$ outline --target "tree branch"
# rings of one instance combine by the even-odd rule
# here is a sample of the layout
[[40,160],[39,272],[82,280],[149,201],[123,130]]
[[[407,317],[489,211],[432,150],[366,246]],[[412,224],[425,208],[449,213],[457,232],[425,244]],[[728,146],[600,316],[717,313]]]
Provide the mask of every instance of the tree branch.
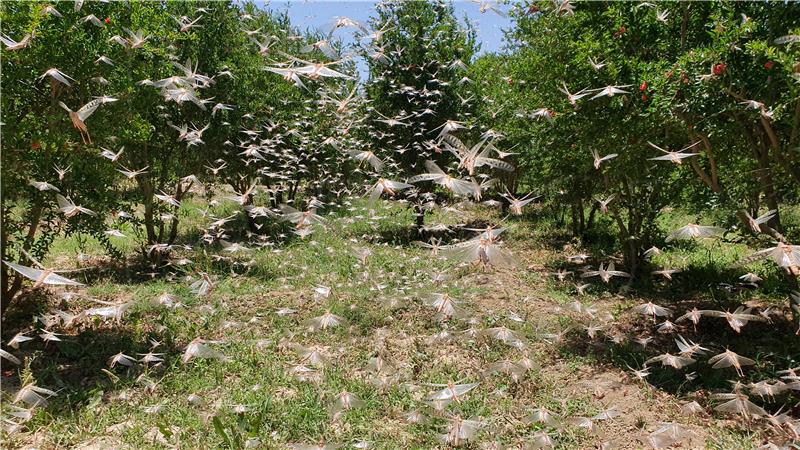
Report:
[[780,142],[771,124],[771,121],[762,115],[761,115],[760,119],[762,127],[763,127],[769,139],[770,145],[776,151],[780,149]]
[[687,133],[691,141],[702,140],[704,152],[709,162],[710,168],[710,176],[702,169],[696,159],[690,157],[690,164],[694,171],[700,178],[702,182],[714,192],[718,194],[722,192],[722,188],[719,184],[717,167],[712,145],[708,136],[703,133],[697,131],[685,113],[683,113],[676,109],[672,112],[681,119],[687,125]]

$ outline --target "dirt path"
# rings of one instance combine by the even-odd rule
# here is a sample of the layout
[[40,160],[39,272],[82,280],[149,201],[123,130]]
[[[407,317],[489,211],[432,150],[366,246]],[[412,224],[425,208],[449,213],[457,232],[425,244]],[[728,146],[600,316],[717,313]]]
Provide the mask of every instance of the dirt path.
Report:
[[[636,379],[618,368],[568,355],[562,356],[554,345],[536,339],[532,344],[531,353],[537,355],[541,369],[533,378],[522,382],[530,384],[531,389],[521,388],[518,392],[532,392],[516,399],[523,410],[540,406],[561,405],[555,410],[568,411],[570,403],[584,403],[587,410],[602,411],[613,408],[620,414],[611,420],[595,421],[595,428],[584,435],[575,448],[607,448],[603,444],[622,449],[651,448],[647,443],[647,435],[666,422],[679,423],[687,433],[678,448],[705,448],[713,442],[708,425],[702,418],[681,413],[681,402],[673,396]],[[535,330],[557,330],[563,324],[565,305],[549,296],[544,278],[549,276],[544,262],[554,255],[541,249],[517,248],[516,254],[523,269],[512,271],[470,273],[460,281],[466,284],[479,286],[486,294],[475,299],[475,309],[489,315],[505,315],[512,311],[532,324]]]

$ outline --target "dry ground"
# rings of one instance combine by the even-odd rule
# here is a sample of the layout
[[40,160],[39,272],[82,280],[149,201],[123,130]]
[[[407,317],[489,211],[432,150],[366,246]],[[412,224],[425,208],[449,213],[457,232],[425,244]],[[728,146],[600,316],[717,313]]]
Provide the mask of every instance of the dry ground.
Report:
[[[674,390],[636,380],[620,361],[643,360],[653,351],[622,350],[611,343],[612,327],[635,337],[653,326],[624,312],[641,299],[616,287],[587,294],[579,300],[615,317],[617,323],[592,340],[580,329],[581,320],[568,307],[575,298],[568,283],[555,283],[550,272],[564,254],[538,242],[529,228],[518,222],[505,239],[520,263],[514,271],[455,266],[405,242],[387,242],[386,236],[403,235],[409,216],[388,209],[388,219],[339,218],[332,221],[327,232],[315,234],[311,241],[285,243],[277,253],[264,248],[235,259],[251,263],[247,271],[194,254],[196,265],[213,274],[217,284],[210,296],[197,298],[188,293],[184,277],[120,282],[111,276],[94,281],[87,296],[108,301],[133,301],[133,309],[119,324],[80,318],[72,327],[62,328],[64,342],[23,346],[17,354],[27,358],[28,368],[4,367],[3,390],[11,400],[23,377],[33,377],[38,385],[59,391],[48,407],[39,409],[23,431],[6,438],[6,448],[214,448],[256,445],[262,448],[283,448],[292,443],[370,443],[373,448],[446,448],[438,439],[451,415],[480,418],[487,424],[466,447],[482,448],[494,443],[519,448],[532,443],[536,434],[545,431],[559,448],[648,448],[645,437],[663,422],[681,423],[685,434],[679,448],[753,448],[775,433],[760,424],[752,425],[715,414],[703,388]],[[85,299],[60,300],[53,294],[46,298],[33,295],[11,312],[3,331],[4,342],[16,332],[39,327],[24,320],[27,314],[58,308],[76,313],[95,304]],[[436,389],[427,383],[480,382],[480,386],[439,413],[427,407],[423,399]],[[446,292],[465,303],[465,319],[440,323],[422,301],[434,292]],[[287,372],[301,361],[294,346],[317,347],[329,362],[318,369],[317,381],[298,381]],[[151,339],[163,342],[155,351],[163,354],[163,364],[132,369],[108,368],[106,359],[120,351],[133,356],[148,352]],[[196,337],[225,342],[214,345],[231,361],[195,360],[185,364],[179,360],[184,347]],[[469,338],[466,331],[505,325],[528,343],[517,349],[484,336]],[[365,404],[334,420],[327,410],[335,395],[343,390],[356,394]],[[526,359],[535,366],[518,378],[486,371],[493,362]],[[346,319],[346,325],[311,333],[302,324],[328,310]],[[525,420],[540,406],[563,417],[559,428],[548,427]],[[368,364],[377,355],[396,369],[383,385]],[[177,294],[186,307],[168,310],[154,301],[163,292]],[[608,420],[594,420],[592,430],[577,425],[580,419],[611,409],[620,414]],[[367,264],[359,264],[349,251],[355,245],[373,249]],[[682,404],[699,398],[706,412],[690,416],[681,412]],[[424,411],[430,422],[410,424],[403,415],[414,410]],[[570,329],[563,344],[550,343],[544,335]],[[313,287],[323,285],[333,288],[330,298],[315,297]],[[442,271],[451,277],[442,284],[431,282],[431,273]],[[297,311],[285,316],[275,314],[280,307]],[[653,345],[667,345],[673,336],[666,336]],[[195,404],[186,399],[193,393],[203,400]],[[685,375],[676,371],[665,376],[680,379]]]

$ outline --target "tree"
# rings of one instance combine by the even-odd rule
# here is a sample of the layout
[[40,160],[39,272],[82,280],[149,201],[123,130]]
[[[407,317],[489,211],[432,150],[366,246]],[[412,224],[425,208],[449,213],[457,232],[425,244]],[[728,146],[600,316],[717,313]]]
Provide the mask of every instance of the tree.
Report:
[[[312,97],[263,69],[266,65],[304,48],[307,38],[295,36],[287,17],[261,11],[250,3],[241,7],[230,2],[87,3],[78,12],[68,7],[55,16],[42,3],[3,4],[2,17],[9,29],[30,32],[29,45],[3,57],[3,100],[5,149],[3,161],[2,250],[3,260],[31,264],[25,253],[42,260],[52,240],[61,233],[88,233],[100,241],[115,258],[121,256],[114,248],[107,232],[127,221],[139,240],[142,252],[153,264],[162,261],[178,237],[180,203],[205,182],[217,182],[219,171],[207,170],[222,160],[233,167],[220,178],[241,193],[261,176],[267,183],[289,180],[291,198],[303,181],[329,171],[319,152],[310,151],[317,109],[308,107]],[[248,166],[251,158],[239,156],[236,147],[240,128],[261,125],[269,120],[283,124],[292,141],[277,143],[265,164]],[[48,182],[66,198],[95,212],[66,217],[59,213],[56,194],[48,185],[29,182]],[[19,289],[23,281],[3,265],[2,272],[4,308]],[[95,112],[81,116],[68,115],[64,107],[76,111],[87,103]],[[267,42],[270,52],[261,52],[251,41]],[[238,143],[245,149],[254,142],[261,148],[256,136]],[[71,169],[58,178],[53,167]],[[302,164],[309,168],[285,175]],[[309,81],[312,87],[325,84]],[[326,187],[317,183],[318,192]]]
[[[684,141],[701,142],[698,148],[706,157],[705,165],[693,160],[691,167],[699,179],[723,204],[736,211],[742,221],[747,223],[747,214],[757,215],[762,200],[777,213],[764,230],[778,237],[781,227],[779,206],[784,196],[796,197],[800,162],[796,149],[798,130],[797,86],[795,72],[796,46],[775,43],[778,38],[789,33],[800,24],[798,12],[786,5],[733,4],[721,3],[685,5],[672,11],[675,16],[673,31],[679,38],[675,44],[672,65],[651,74],[656,95],[653,107],[661,110],[683,128],[683,135],[675,136]],[[709,31],[705,33],[691,32],[699,26]]]
[[[64,12],[63,19],[47,13],[44,5],[33,2],[3,3],[0,13],[7,28],[32,36],[26,47],[7,53],[2,60],[2,76],[5,92],[2,97],[4,146],[2,170],[2,223],[0,227],[2,259],[32,265],[26,253],[39,260],[44,258],[54,238],[61,233],[88,233],[100,241],[110,253],[116,253],[105,232],[104,215],[119,205],[119,200],[109,188],[118,174],[109,166],[100,164],[94,147],[75,140],[77,134],[68,115],[59,105],[61,101],[76,110],[96,97],[111,91],[98,77],[101,67],[94,63],[94,55],[99,56],[105,47],[102,28],[91,24],[77,23],[77,13]],[[90,205],[96,215],[79,214],[73,217],[64,217],[59,211],[54,188],[39,189],[30,182],[46,182],[77,204]],[[105,103],[85,122],[95,138],[102,137],[114,121],[115,103]],[[3,311],[22,285],[22,278],[4,265],[0,271],[2,275],[2,307]],[[68,76],[67,84],[42,74],[53,68]],[[65,169],[63,176],[57,173],[56,168]]]
[[[528,175],[523,181],[530,186],[566,199],[571,206],[574,232],[581,235],[591,226],[597,209],[607,209],[618,229],[626,264],[635,273],[642,250],[658,240],[661,234],[653,222],[663,207],[691,200],[690,208],[700,211],[713,204],[735,209],[744,200],[754,206],[749,213],[756,214],[761,193],[772,209],[779,205],[781,193],[788,192],[787,176],[775,176],[775,171],[785,172],[795,154],[764,151],[772,146],[769,129],[769,106],[751,108],[751,122],[764,129],[760,132],[742,124],[747,105],[735,102],[735,96],[747,86],[771,85],[771,90],[796,89],[783,81],[790,73],[778,75],[775,61],[792,59],[790,55],[779,56],[770,36],[788,32],[772,16],[782,12],[767,6],[722,3],[651,5],[628,3],[590,3],[580,5],[573,13],[541,4],[516,7],[517,25],[508,35],[513,53],[503,58],[489,58],[474,65],[479,86],[503,104],[502,112],[492,104],[478,112],[481,121],[496,120],[497,127],[522,154],[517,159]],[[680,165],[651,159],[664,155],[650,144],[673,151],[697,144],[689,150],[699,154],[682,160]],[[759,149],[753,159],[742,157],[744,142]],[[714,196],[696,195],[703,184],[712,190]],[[614,153],[618,157],[599,161],[596,169],[592,161]],[[584,215],[588,204],[592,205],[588,221]],[[758,178],[746,177],[753,170],[760,174]],[[731,180],[724,189],[722,179]]]
[[[478,50],[474,31],[469,24],[461,25],[455,17],[452,6],[442,1],[420,1],[416,2],[389,2],[379,4],[369,26],[375,31],[363,49],[363,55],[368,60],[369,74],[366,89],[371,108],[367,111],[374,128],[371,137],[382,158],[386,161],[388,176],[406,178],[425,171],[424,162],[430,160],[444,164],[444,147],[440,140],[442,129],[449,121],[460,122],[469,115],[472,104],[468,92],[469,79],[465,79],[466,69]],[[424,220],[423,197],[416,204],[417,226],[421,227]]]

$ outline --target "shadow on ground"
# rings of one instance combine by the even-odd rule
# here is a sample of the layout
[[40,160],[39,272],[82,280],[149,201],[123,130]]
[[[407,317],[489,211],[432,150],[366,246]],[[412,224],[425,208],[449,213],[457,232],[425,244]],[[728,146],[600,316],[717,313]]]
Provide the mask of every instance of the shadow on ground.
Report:
[[[754,383],[764,380],[774,382],[780,379],[780,372],[797,366],[800,361],[800,336],[795,335],[795,327],[788,316],[778,313],[773,316],[771,322],[750,322],[742,328],[740,334],[734,331],[723,318],[703,317],[696,328],[689,322],[678,323],[674,332],[664,333],[656,331],[657,323],[651,318],[626,316],[595,339],[588,338],[586,332],[580,329],[573,330],[560,348],[563,357],[587,357],[600,363],[614,366],[629,373],[634,369],[640,369],[647,365],[651,372],[646,381],[657,389],[688,400],[704,398],[715,392],[731,392],[733,382]],[[707,348],[708,352],[704,355],[694,355],[695,362],[680,370],[670,367],[663,367],[659,362],[645,363],[649,358],[669,352],[675,356],[680,352],[675,341],[679,336]],[[709,358],[727,349],[754,360],[756,365],[744,367],[744,377],[739,377],[733,368],[714,369],[708,362]],[[783,407],[794,405],[795,413],[800,409],[800,392],[789,390],[773,398],[751,395],[750,399],[773,413]],[[695,307],[699,309],[716,309],[717,305],[701,302],[685,301],[676,306],[676,313],[671,319]],[[638,337],[653,337],[645,346],[633,340]],[[625,340],[610,339],[611,336],[624,336]]]
[[[60,342],[45,342],[39,338],[41,324],[25,323],[17,319],[33,312],[42,313],[49,302],[38,294],[22,301],[10,309],[3,323],[3,342],[7,342],[14,334],[23,331],[34,340],[21,343],[19,349],[5,348],[23,362],[18,366],[3,361],[2,382],[2,392],[12,399],[20,387],[19,382],[29,376],[36,385],[58,392],[56,397],[48,399],[47,412],[56,415],[79,411],[99,395],[106,395],[133,383],[145,369],[150,377],[155,377],[173,362],[180,358],[181,351],[172,340],[166,339],[153,349],[146,332],[137,332],[129,326],[102,322],[89,318],[75,324],[67,330],[62,327],[50,327],[56,331],[70,334],[58,335]],[[119,364],[112,368],[108,360],[119,352],[136,359],[151,351],[158,354],[165,361],[158,366],[129,368]]]

